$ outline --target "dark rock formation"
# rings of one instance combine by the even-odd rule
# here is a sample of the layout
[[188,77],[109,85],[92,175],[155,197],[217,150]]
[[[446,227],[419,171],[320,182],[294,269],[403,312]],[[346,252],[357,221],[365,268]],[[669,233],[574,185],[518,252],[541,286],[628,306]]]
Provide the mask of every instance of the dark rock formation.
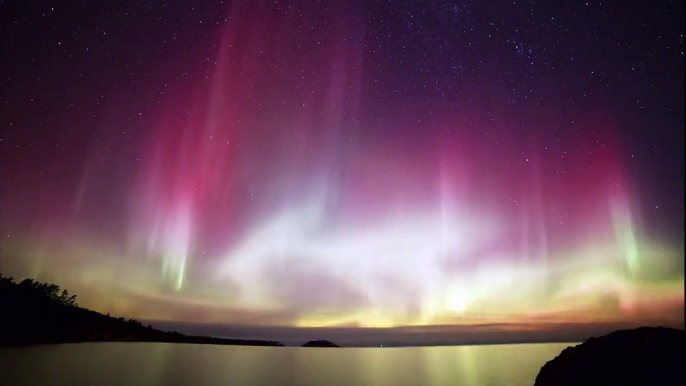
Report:
[[617,331],[602,337],[592,338],[577,346],[567,348],[558,356],[544,365],[536,378],[535,386],[594,386],[598,385],[647,386],[651,385],[670,386],[684,385],[684,365],[685,335],[684,330],[659,327],[643,327],[638,329]]
[[331,342],[324,340],[316,340],[314,341],[310,341],[302,345],[304,346],[301,347],[341,347]]

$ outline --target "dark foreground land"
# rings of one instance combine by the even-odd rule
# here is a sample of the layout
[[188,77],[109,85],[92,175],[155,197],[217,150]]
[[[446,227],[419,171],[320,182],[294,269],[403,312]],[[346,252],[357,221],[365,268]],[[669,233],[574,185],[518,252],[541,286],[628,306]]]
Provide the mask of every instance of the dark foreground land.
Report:
[[75,295],[70,295],[67,290],[60,290],[59,286],[28,279],[16,282],[10,277],[3,276],[0,272],[0,345],[12,345],[83,342],[122,341],[131,342],[156,342],[264,346],[284,346],[280,342],[256,340],[225,339],[201,336],[191,336],[176,332],[168,332],[155,329],[150,325],[146,326],[133,319],[116,318],[77,306]]
[[657,385],[664,386],[677,386],[684,385],[685,330],[657,327],[643,327],[638,329],[617,331],[601,337],[589,339],[580,345],[563,350],[561,354],[544,365],[536,378],[535,386],[599,386],[604,385],[643,386]]

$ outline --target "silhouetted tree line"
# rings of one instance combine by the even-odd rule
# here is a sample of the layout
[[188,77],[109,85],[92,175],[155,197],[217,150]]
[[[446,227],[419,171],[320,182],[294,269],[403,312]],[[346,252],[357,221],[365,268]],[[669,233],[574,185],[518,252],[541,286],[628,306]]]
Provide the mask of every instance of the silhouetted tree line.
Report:
[[76,296],[54,284],[44,283],[29,278],[16,283],[12,277],[4,276],[0,271],[0,345],[82,342],[109,341],[130,341],[215,344],[238,345],[283,346],[280,342],[253,340],[227,339],[199,336],[190,336],[175,331],[167,332],[155,329],[151,325],[145,326],[139,321],[133,319],[117,318],[80,307],[76,302]]

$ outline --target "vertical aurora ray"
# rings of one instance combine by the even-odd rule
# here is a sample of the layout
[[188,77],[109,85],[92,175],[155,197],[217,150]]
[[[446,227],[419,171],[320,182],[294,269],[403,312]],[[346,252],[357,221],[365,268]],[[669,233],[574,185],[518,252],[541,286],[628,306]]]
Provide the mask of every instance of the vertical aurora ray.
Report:
[[628,205],[626,196],[620,199],[611,201],[610,206],[611,210],[614,234],[621,251],[622,256],[631,275],[635,276],[639,273],[641,261],[639,260],[638,243],[636,236],[635,227],[632,217],[630,208]]

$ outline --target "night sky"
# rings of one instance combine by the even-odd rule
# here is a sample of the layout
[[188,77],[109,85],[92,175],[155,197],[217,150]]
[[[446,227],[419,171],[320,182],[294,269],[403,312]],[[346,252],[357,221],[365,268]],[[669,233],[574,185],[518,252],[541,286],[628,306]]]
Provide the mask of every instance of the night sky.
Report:
[[95,310],[210,334],[278,339],[311,330],[322,336],[362,341],[409,339],[436,342],[446,336],[537,339],[579,331],[643,324],[684,326],[684,1],[258,1],[4,1],[0,4],[0,270],[9,275],[54,282],[78,294],[79,304]]

